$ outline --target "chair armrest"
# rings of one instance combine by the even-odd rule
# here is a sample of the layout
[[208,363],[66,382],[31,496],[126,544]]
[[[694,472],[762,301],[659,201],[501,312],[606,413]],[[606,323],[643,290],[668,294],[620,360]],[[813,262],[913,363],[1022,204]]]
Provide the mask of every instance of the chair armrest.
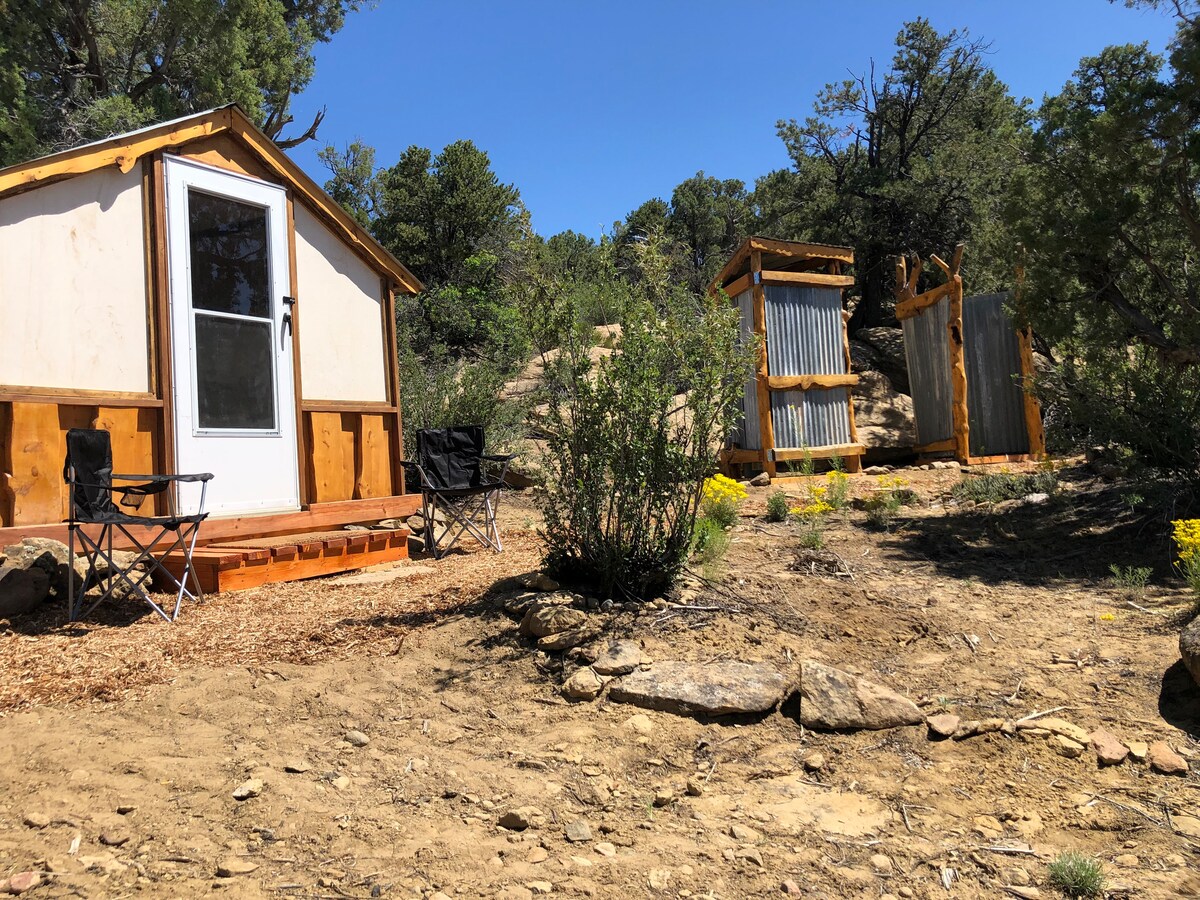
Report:
[[508,455],[482,455],[480,459],[496,462],[510,462],[517,457],[517,454],[510,454]]
[[171,475],[118,474],[117,474],[110,476],[114,479],[129,481],[140,481],[154,483],[183,482],[187,483],[204,482],[210,481],[214,477],[212,473],[181,474]]

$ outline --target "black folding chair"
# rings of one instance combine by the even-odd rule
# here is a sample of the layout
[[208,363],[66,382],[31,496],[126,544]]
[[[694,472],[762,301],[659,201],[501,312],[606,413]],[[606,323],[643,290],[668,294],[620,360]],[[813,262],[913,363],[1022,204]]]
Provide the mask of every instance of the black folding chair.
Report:
[[[138,595],[168,622],[177,618],[184,595],[196,601],[204,597],[192,567],[192,556],[201,522],[207,517],[204,506],[207,484],[213,474],[171,475],[114,475],[109,431],[71,428],[67,434],[67,452],[63,475],[70,489],[68,611],[71,622],[83,617],[123,586],[126,594]],[[154,601],[144,585],[157,571],[178,590],[174,607],[170,615]],[[196,514],[179,515],[178,484],[201,483],[200,503]],[[118,507],[139,510],[146,498],[164,493],[169,514],[162,516],[133,516]],[[115,528],[139,551],[133,560],[123,567],[114,559],[112,543]],[[76,538],[89,564],[81,586],[76,590],[74,568]],[[181,579],[176,579],[162,561],[177,548],[182,551],[184,563]],[[144,544],[135,537],[127,526],[159,528],[152,541]],[[102,587],[100,595],[84,612],[83,606],[87,592],[94,585]],[[99,535],[92,537],[83,527],[100,525]],[[107,579],[100,578],[98,565],[102,560],[107,567]],[[160,543],[173,534],[173,539],[167,549],[158,549]],[[185,587],[190,574],[196,593]],[[146,568],[134,576],[135,569],[148,561]],[[115,487],[114,480],[133,483]],[[121,494],[118,503],[113,502],[113,494]]]
[[[484,455],[484,431],[480,425],[438,429],[425,429],[417,431],[417,460],[409,465],[418,473],[422,495],[426,548],[439,560],[455,545],[464,533],[470,533],[482,544],[500,553],[503,548],[496,521],[496,512],[505,476],[514,455]],[[440,509],[447,520],[438,534],[436,519]],[[456,528],[445,547],[440,546],[442,540]]]

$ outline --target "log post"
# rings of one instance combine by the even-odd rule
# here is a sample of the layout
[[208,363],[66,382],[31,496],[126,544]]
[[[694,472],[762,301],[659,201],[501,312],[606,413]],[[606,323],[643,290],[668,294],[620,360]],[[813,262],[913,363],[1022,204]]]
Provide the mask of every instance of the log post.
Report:
[[768,381],[769,375],[766,322],[765,317],[765,292],[761,276],[762,271],[761,250],[753,249],[750,254],[752,287],[753,324],[755,333],[759,338],[759,343],[756,373],[756,389],[759,417],[759,432],[763,470],[772,478],[776,476],[777,468],[773,456],[775,446],[771,408],[771,398]]
[[1041,460],[1045,455],[1045,436],[1040,403],[1033,390],[1033,385],[1036,372],[1033,359],[1032,340],[1032,328],[1025,311],[1023,294],[1025,273],[1023,261],[1016,268],[1016,284],[1014,304],[1020,326],[1018,330],[1019,353],[1023,395],[1023,409],[1029,445],[1029,454]]

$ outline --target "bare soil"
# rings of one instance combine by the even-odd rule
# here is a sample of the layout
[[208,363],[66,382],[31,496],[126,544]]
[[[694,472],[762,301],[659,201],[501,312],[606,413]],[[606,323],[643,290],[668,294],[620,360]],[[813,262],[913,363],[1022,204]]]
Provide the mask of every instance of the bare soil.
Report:
[[[568,703],[559,696],[559,659],[538,654],[494,600],[540,561],[535,512],[528,498],[515,498],[504,511],[506,553],[468,552],[400,564],[386,573],[275,586],[212,598],[168,626],[135,606],[112,606],[93,624],[65,627],[54,608],[0,632],[0,879],[31,868],[45,875],[32,897],[388,897],[447,896],[778,897],[789,880],[807,897],[1005,897],[1010,887],[1054,897],[1046,866],[1060,851],[1075,850],[1103,861],[1110,897],[1200,897],[1200,691],[1178,661],[1178,629],[1189,599],[1171,577],[1163,521],[1130,510],[1122,488],[1068,473],[1063,491],[1044,504],[965,509],[947,502],[957,471],[906,471],[919,498],[887,532],[870,530],[861,511],[833,515],[825,537],[836,558],[803,552],[797,528],[761,519],[769,489],[753,489],[721,575],[672,606],[616,616],[611,634],[641,641],[650,659],[766,661],[793,678],[803,658],[818,659],[902,691],[931,713],[1012,720],[1048,710],[1089,730],[1102,726],[1126,741],[1164,739],[1192,760],[1193,773],[1169,778],[1134,762],[1100,770],[1092,753],[1065,759],[1043,738],[993,733],[958,741],[930,741],[924,727],[844,734],[807,732],[784,711],[752,719],[703,721],[601,701]],[[1131,606],[1107,576],[1109,563],[1155,565],[1151,589]],[[524,832],[499,827],[502,814],[529,805],[541,812]],[[232,794],[247,779],[261,779],[261,795],[239,802]],[[586,821],[591,839],[567,841],[566,826]],[[237,862],[252,872],[218,878],[217,869]],[[362,748],[344,740],[353,729],[370,737]],[[868,494],[874,479],[855,479],[855,493]]]

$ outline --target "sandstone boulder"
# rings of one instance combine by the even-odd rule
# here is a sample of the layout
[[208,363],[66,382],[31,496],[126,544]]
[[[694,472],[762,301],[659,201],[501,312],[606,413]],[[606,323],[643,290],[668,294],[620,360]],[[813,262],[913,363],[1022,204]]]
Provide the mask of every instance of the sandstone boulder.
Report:
[[865,445],[867,458],[873,461],[887,460],[910,456],[917,441],[913,402],[911,397],[896,390],[884,373],[871,370],[857,372],[859,380],[853,389],[855,416],[859,441]]
[[1200,615],[1182,630],[1179,642],[1180,651],[1184,664],[1196,682],[1200,685]]
[[832,667],[813,661],[803,661],[799,694],[799,719],[807,727],[826,730],[882,729],[922,723],[926,719],[919,708],[909,699],[891,690]]
[[[855,342],[866,345],[874,353],[874,363],[872,367],[885,375],[898,392],[910,396],[911,392],[904,346],[903,333],[901,328],[876,327],[858,330],[853,336]],[[852,361],[854,356],[852,347]]]
[[771,710],[783,699],[786,683],[782,675],[769,665],[758,663],[726,662],[706,663],[662,662],[654,665],[651,669],[633,672],[614,682],[609,691],[610,699],[652,709],[681,714],[694,714],[715,716],[742,713],[759,713]]

